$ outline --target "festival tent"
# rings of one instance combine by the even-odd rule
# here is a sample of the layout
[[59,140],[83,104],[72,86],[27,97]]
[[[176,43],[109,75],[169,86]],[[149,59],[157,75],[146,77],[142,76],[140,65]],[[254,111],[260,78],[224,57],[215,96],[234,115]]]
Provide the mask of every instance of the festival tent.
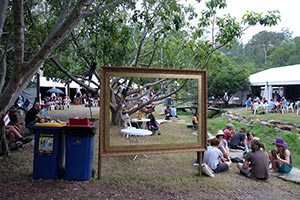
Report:
[[253,86],[263,86],[267,83],[272,86],[277,85],[281,85],[279,86],[286,85],[300,85],[300,75],[299,77],[300,71],[300,64],[295,64],[297,65],[283,66],[284,67],[271,68],[251,75],[249,78],[252,87]]
[[263,88],[264,92],[263,96],[269,101],[272,97],[272,94],[274,90],[274,87],[281,87],[285,89],[284,95],[289,96],[290,99],[296,99],[300,97],[298,91],[299,91],[300,81],[300,64],[294,64],[296,65],[291,65],[287,66],[272,68],[253,74],[249,77],[249,81],[250,81],[252,87],[259,87]]
[[[40,87],[49,87],[64,88],[66,87],[66,84],[64,83],[54,81],[50,79],[48,81],[46,77],[42,77],[41,75],[40,80]],[[79,87],[81,86],[76,83],[72,81],[69,85],[70,88],[81,88]]]
[[[46,77],[41,76],[40,79],[40,87],[49,87],[53,88],[52,87],[61,88],[65,88],[68,86],[64,83],[58,82],[51,80],[52,79],[47,80]],[[81,86],[75,82],[73,80],[69,85],[70,88],[81,88]],[[92,80],[93,82],[97,83],[99,82],[95,75],[93,75]],[[91,84],[90,86],[94,88],[97,88],[98,86],[92,83]],[[86,84],[88,84],[88,81],[83,82]]]

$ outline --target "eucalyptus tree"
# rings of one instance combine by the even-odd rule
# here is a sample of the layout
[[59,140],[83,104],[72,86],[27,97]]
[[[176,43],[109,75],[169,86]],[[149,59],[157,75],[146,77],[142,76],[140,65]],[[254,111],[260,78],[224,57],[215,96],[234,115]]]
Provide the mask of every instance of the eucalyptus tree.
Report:
[[228,95],[228,100],[224,99],[226,104],[228,101],[233,94],[239,91],[247,91],[249,87],[249,78],[248,80],[249,75],[248,71],[246,69],[240,68],[233,66],[229,66],[226,68],[222,68],[217,72],[218,73],[214,72],[213,73],[214,78],[212,79],[208,89],[210,93],[210,95],[217,97],[223,97],[226,92]]
[[[81,21],[92,16],[100,15],[106,11],[114,8],[127,1],[123,0],[117,0],[108,2],[104,1],[81,0],[77,1],[70,0],[64,1],[50,1],[59,5],[60,11],[55,13],[48,14],[48,6],[51,6],[48,1],[38,1],[30,0],[26,1],[20,0],[2,0],[0,11],[0,32],[1,74],[0,97],[0,117],[2,120],[9,107],[13,105],[18,96],[28,83],[35,73],[46,59],[48,59],[52,52]],[[8,153],[4,131],[4,122],[0,119],[1,153]],[[29,20],[36,19],[37,24],[33,27]],[[12,70],[10,74],[7,73],[8,69]],[[43,14],[43,17],[38,17]],[[43,34],[40,33],[41,29]]]
[[[89,67],[91,60],[97,60],[98,66],[113,65],[120,65],[132,67],[163,67],[157,63],[166,64],[166,66],[208,69],[213,53],[236,37],[240,37],[244,30],[238,21],[229,15],[222,17],[216,17],[217,10],[226,7],[226,0],[214,0],[206,1],[207,10],[202,11],[198,26],[191,29],[193,33],[189,38],[187,34],[190,30],[186,25],[185,16],[196,17],[192,7],[186,7],[174,0],[146,0],[137,2],[126,0],[101,1],[95,0],[40,1],[30,0],[26,1],[20,0],[4,0],[0,9],[1,68],[0,107],[2,117],[44,62],[43,69],[47,75],[68,81],[73,80],[95,93],[96,88],[91,88],[84,84],[82,75]],[[265,16],[255,13],[249,13],[245,15],[241,23],[250,26],[258,24],[267,25],[275,25],[279,17],[277,12],[271,12]],[[170,62],[171,57],[167,52],[172,52],[176,46],[172,43],[176,41],[181,45],[179,38],[169,39],[170,43],[164,43],[170,35],[186,38],[187,44],[184,48],[178,48],[177,54],[181,56],[188,56],[188,47],[191,51],[192,62],[186,62],[188,58],[177,58]],[[219,27],[218,31],[212,33],[212,40],[203,39],[206,28],[214,24]],[[122,102],[111,103],[112,112],[118,110]],[[4,136],[3,132],[4,126],[1,120],[1,128],[2,141]],[[127,88],[132,85],[132,79],[125,83]],[[49,67],[54,65],[60,69],[55,71]],[[182,30],[182,33],[175,33]]]
[[[232,74],[230,71],[235,69],[221,62],[220,63],[219,67],[213,66],[211,60],[220,49],[226,46],[230,48],[234,39],[239,39],[248,28],[255,25],[270,26],[276,25],[280,18],[279,11],[268,11],[267,14],[259,13],[253,11],[249,11],[245,13],[240,21],[229,14],[226,14],[222,16],[217,15],[218,11],[227,7],[226,0],[212,0],[205,2],[206,8],[201,11],[199,20],[192,37],[196,40],[201,40],[201,45],[196,58],[200,58],[197,61],[196,68],[208,69],[209,81],[209,93],[216,93],[219,89],[218,96],[222,90],[222,92],[227,92],[229,97],[241,89],[247,89],[249,86],[249,82],[245,81],[244,72],[239,77],[239,73],[235,74],[238,76],[233,80],[239,79],[236,83],[247,83],[241,85],[242,87],[236,87],[236,84],[230,84],[230,82],[226,83],[227,90],[224,90],[223,85],[219,85],[214,83],[220,83],[218,79],[223,75],[228,74]],[[208,34],[211,36],[204,39],[202,37]],[[213,60],[218,60],[218,55],[217,58]]]
[[[60,69],[59,71],[81,85],[92,92],[96,92],[95,88],[89,88],[85,85],[81,75],[87,67],[90,59],[96,59],[99,66],[111,65],[137,67],[159,67],[193,69],[218,69],[214,66],[222,66],[210,61],[213,60],[223,64],[219,56],[213,59],[215,52],[226,45],[236,37],[240,37],[247,28],[258,23],[262,25],[275,25],[278,18],[277,12],[271,12],[265,16],[259,13],[246,13],[241,23],[229,15],[219,17],[216,15],[218,10],[226,7],[226,1],[219,0],[209,1],[205,3],[207,9],[202,11],[200,15],[199,23],[197,27],[190,27],[186,21],[186,15],[190,20],[197,16],[192,7],[186,7],[173,0],[163,1],[150,1],[142,1],[138,4],[129,6],[125,5],[116,9],[113,13],[109,12],[105,13],[99,17],[92,18],[81,23],[82,26],[74,30],[63,45],[61,45],[53,56],[50,61],[54,63]],[[122,104],[121,100],[116,94],[112,100],[111,110],[113,114],[112,121],[117,123]],[[212,38],[208,40],[204,37],[207,32],[207,28],[212,26],[211,31]],[[145,105],[141,104],[136,108],[129,111],[130,114]],[[128,81],[124,87],[129,89],[133,81]],[[95,74],[99,79],[99,74]],[[243,28],[241,24],[246,25]]]
[[295,38],[288,40],[284,41],[280,46],[277,46],[275,50],[271,53],[269,57],[269,61],[271,62],[273,67],[277,67],[289,65],[298,64],[300,63],[300,50],[299,52],[300,46],[300,37],[295,37]]
[[252,37],[246,45],[245,48],[245,54],[250,58],[254,60],[258,64],[262,64],[266,65],[269,63],[268,56],[279,46],[287,39],[288,39],[287,35],[283,32],[277,33],[279,32],[272,32],[262,31]]
[[[76,82],[83,85],[82,73],[86,68],[86,64],[91,59],[95,59],[99,66],[116,66],[139,67],[157,67],[178,68],[178,66],[172,66],[167,63],[170,59],[166,62],[161,62],[161,60],[167,60],[161,56],[165,47],[172,44],[166,44],[169,37],[176,34],[183,35],[179,38],[189,37],[186,32],[180,32],[181,28],[185,26],[185,15],[189,15],[193,16],[193,9],[189,7],[185,7],[174,0],[163,0],[157,1],[150,0],[146,1],[142,1],[135,5],[127,5],[121,6],[112,13],[108,12],[104,13],[101,17],[92,18],[81,23],[82,26],[73,30],[71,34],[57,50],[55,56],[50,61],[54,63],[62,72]],[[125,87],[126,94],[123,100],[117,94],[112,96],[111,103],[112,123],[117,124],[120,122],[120,114],[123,101],[127,101],[129,99],[133,100],[130,96],[131,93],[137,92],[130,89],[133,83],[133,80],[112,80],[111,91],[113,94],[115,81],[119,81],[118,85]],[[152,79],[153,84],[148,84],[145,93],[147,93],[162,83]],[[129,108],[129,114],[133,113],[144,106],[144,104],[135,104],[139,107]],[[154,99],[157,101],[166,98],[174,93],[175,91]],[[94,88],[86,87],[89,91],[96,92]],[[137,101],[145,95],[138,95],[136,101]],[[180,57],[174,58],[171,62],[176,62]],[[177,48],[183,44],[180,40]],[[151,99],[146,104],[154,103]],[[180,65],[180,67],[188,68],[186,66]],[[75,63],[77,68],[72,67]],[[99,81],[95,84],[99,86]],[[65,50],[61,52],[60,48]]]

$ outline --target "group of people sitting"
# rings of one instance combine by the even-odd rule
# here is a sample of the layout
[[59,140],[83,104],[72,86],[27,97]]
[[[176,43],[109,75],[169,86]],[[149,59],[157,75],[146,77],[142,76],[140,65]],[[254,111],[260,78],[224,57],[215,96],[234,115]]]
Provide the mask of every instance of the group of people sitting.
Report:
[[[155,107],[154,105],[150,105],[141,109],[137,112],[136,117],[138,119],[147,118],[151,120],[145,123],[148,130],[152,131],[152,135],[156,134],[160,135],[159,125],[156,120],[156,119],[153,114],[154,110],[155,112]],[[131,120],[128,112],[130,112],[125,108],[123,108],[121,114],[121,121],[124,127],[128,127],[141,128],[142,124],[142,122],[134,122],[134,124]]]
[[58,109],[66,109],[70,108],[71,99],[69,99],[71,98],[67,95],[63,97],[54,95],[50,97],[46,96],[43,99],[43,104],[46,105],[54,105],[53,109],[57,110]]
[[24,131],[25,127],[25,123],[19,121],[16,112],[18,111],[14,108],[11,108],[7,113],[9,120],[9,121],[5,126],[6,135],[8,140],[8,145],[11,150],[16,150],[20,148],[25,144],[30,142],[33,139],[31,138],[26,137],[26,132]]
[[177,113],[177,111],[175,107],[173,106],[167,105],[162,114],[163,115],[165,115],[165,120],[169,120],[174,117],[174,118],[178,118]]
[[270,173],[288,173],[291,171],[293,163],[291,153],[287,148],[288,144],[284,140],[283,138],[277,138],[273,144],[276,145],[276,149],[274,149],[267,153],[265,150],[265,145],[257,138],[255,138],[253,132],[246,132],[246,128],[242,127],[238,132],[234,133],[234,127],[232,124],[228,124],[224,130],[219,130],[215,137],[208,139],[210,145],[204,153],[203,162],[211,169],[213,173],[218,173],[223,172],[229,169],[232,164],[232,159],[230,156],[229,148],[236,149],[240,149],[244,151],[243,158],[241,162],[237,161],[237,166],[240,171],[240,173],[252,179],[257,180],[267,180]]
[[245,103],[246,107],[246,108],[250,108],[254,114],[264,114],[268,112],[284,112],[286,108],[290,105],[290,102],[283,96],[279,99],[278,99],[275,97],[271,99],[270,99],[269,103],[265,98],[261,98],[257,97],[254,99],[253,100],[250,96]]
[[[48,113],[49,105],[50,104],[45,104],[41,106],[39,101],[35,101],[32,107],[27,111],[25,116],[25,120],[21,122],[19,122],[17,116],[16,111],[15,109],[11,109],[8,111],[9,123],[5,126],[6,130],[6,134],[8,139],[8,145],[12,150],[16,150],[22,147],[23,145],[24,144],[29,143],[32,139],[32,137],[26,137],[27,135],[26,134],[30,133],[36,122],[47,122],[54,121],[60,123],[64,123],[64,122],[58,119],[51,119],[51,118]],[[28,130],[26,133],[26,129]]]

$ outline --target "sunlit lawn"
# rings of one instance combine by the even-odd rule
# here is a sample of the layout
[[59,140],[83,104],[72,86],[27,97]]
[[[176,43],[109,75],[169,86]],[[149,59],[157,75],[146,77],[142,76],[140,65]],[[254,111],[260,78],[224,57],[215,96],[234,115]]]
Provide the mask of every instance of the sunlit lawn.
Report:
[[289,122],[293,123],[298,124],[300,125],[300,115],[296,115],[296,113],[288,112],[290,113],[281,114],[283,113],[276,113],[258,114],[252,114],[251,110],[247,110],[244,108],[239,108],[241,109],[236,109],[230,110],[231,112],[236,113],[247,116],[247,117],[254,118],[262,120],[276,120],[284,122]]
[[[289,132],[281,130],[277,130],[273,127],[263,125],[259,123],[251,124],[251,125],[247,123],[235,121],[230,121],[226,118],[222,117],[212,119],[208,119],[208,131],[214,135],[215,135],[216,131],[220,129],[224,129],[227,123],[231,123],[235,125],[235,130],[238,131],[240,127],[245,126],[247,129],[247,131],[252,131],[255,135],[257,137],[265,144],[267,151],[276,147],[272,144],[276,139],[277,137],[281,137],[285,139],[285,140],[289,145],[288,147],[291,152],[293,156],[293,165],[299,168],[300,160],[300,144],[299,146],[300,140],[300,136],[297,131]],[[293,123],[298,126],[300,126],[300,115],[296,115],[295,113],[288,113],[284,114],[280,113],[270,113],[258,115],[258,114],[255,115],[251,113],[251,111],[244,108],[240,108],[238,109],[231,109],[227,111],[241,115],[246,116],[249,122],[252,119],[283,121],[281,122]]]

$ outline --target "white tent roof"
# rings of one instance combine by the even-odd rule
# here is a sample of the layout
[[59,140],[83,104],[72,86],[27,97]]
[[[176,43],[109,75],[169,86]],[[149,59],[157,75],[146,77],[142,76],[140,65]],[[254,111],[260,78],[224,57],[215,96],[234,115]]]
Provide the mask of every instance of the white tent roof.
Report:
[[[51,79],[47,80],[46,77],[41,76],[40,79],[40,86],[43,87],[56,87],[65,88],[66,86],[66,84],[64,83],[53,81]],[[75,82],[73,81],[69,84],[70,88],[81,88],[81,86]],[[99,82],[96,76],[94,74],[92,77],[92,82],[93,80],[96,84],[97,83]],[[90,86],[94,88],[95,88],[99,87],[93,83],[91,83]],[[88,84],[88,81],[85,81],[85,84]]]
[[251,84],[251,86],[264,86],[268,81],[268,85],[300,85],[300,64],[295,64],[297,65],[284,66],[282,67],[272,68],[253,74],[249,77],[249,80]]
[[[42,77],[41,75],[40,80],[40,86],[43,87],[59,87],[64,88],[67,86],[63,83],[57,82],[50,80],[52,79],[48,80],[47,81],[46,77]],[[80,86],[76,83],[73,81],[70,84],[70,88],[80,88]]]

